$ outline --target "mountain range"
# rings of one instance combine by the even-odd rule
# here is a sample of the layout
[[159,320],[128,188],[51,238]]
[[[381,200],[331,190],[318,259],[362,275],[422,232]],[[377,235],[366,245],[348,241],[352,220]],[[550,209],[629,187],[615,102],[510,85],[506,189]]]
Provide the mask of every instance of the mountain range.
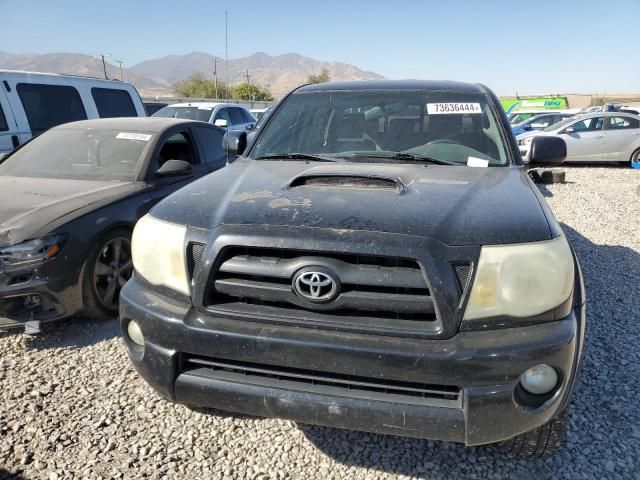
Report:
[[[323,68],[328,69],[331,80],[360,80],[379,79],[384,77],[373,72],[362,70],[353,65],[344,63],[320,61],[294,53],[273,56],[260,52],[245,57],[226,61],[216,56],[217,79],[234,84],[245,82],[248,70],[250,82],[269,87],[276,98],[281,96],[296,86],[306,82],[308,76],[320,73]],[[143,96],[173,96],[172,85],[179,81],[199,72],[209,78],[213,78],[214,66],[214,56],[203,52],[192,52],[184,55],[171,55],[138,63],[122,70],[123,79],[133,84]],[[0,69],[7,69],[92,76],[102,78],[104,74],[101,60],[93,56],[75,53],[27,54],[13,54],[0,51]],[[110,61],[106,61],[107,77],[120,79],[120,69]],[[228,64],[228,74],[224,69]]]

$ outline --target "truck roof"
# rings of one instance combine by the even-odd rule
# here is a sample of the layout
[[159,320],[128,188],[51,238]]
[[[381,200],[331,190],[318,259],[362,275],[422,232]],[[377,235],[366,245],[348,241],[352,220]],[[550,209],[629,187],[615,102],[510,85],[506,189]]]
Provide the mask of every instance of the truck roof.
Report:
[[475,93],[484,93],[484,88],[479,84],[466,83],[450,81],[428,80],[358,80],[354,81],[347,81],[331,82],[305,85],[296,90],[296,92],[324,91],[343,90],[447,90],[451,90],[456,92]]

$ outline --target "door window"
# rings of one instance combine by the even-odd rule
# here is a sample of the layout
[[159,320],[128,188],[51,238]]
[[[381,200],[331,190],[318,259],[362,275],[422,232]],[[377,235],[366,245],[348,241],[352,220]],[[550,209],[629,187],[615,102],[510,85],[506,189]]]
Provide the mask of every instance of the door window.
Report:
[[167,160],[180,160],[185,161],[193,165],[197,163],[195,150],[191,139],[187,131],[174,134],[166,140],[161,149],[158,156],[158,167],[161,167]]
[[208,164],[218,164],[226,162],[226,156],[222,146],[223,133],[214,128],[198,127],[194,127],[194,129],[196,136],[204,154],[204,162]]
[[136,117],[137,113],[134,104],[128,91],[119,89],[99,88],[92,88],[91,91],[100,118],[127,117]]
[[603,126],[604,122],[603,117],[596,117],[594,118],[590,118],[582,120],[571,125],[576,132],[581,132],[594,131],[601,130]]
[[640,124],[640,119],[636,119],[627,117],[611,117],[610,122],[609,129],[613,130],[634,129],[639,128]]
[[78,91],[73,87],[69,86],[38,84],[28,84],[22,83],[17,85],[17,91],[23,106],[32,134],[37,135],[57,125],[87,119],[86,113]]
[[543,117],[535,119],[531,121],[530,125],[532,129],[542,129],[547,127],[553,123],[553,117],[551,116],[546,116],[548,117]]
[[219,109],[215,116],[214,120],[214,124],[216,120],[226,120],[229,124],[231,123],[227,112],[227,108],[223,108]]
[[228,110],[231,118],[231,123],[234,125],[242,124],[246,122],[245,121],[241,111],[239,108],[230,107]]
[[1,105],[0,106],[0,131],[8,131],[8,126],[4,112]]
[[252,116],[250,113],[243,109],[240,109],[245,121],[245,123],[255,123],[256,121]]

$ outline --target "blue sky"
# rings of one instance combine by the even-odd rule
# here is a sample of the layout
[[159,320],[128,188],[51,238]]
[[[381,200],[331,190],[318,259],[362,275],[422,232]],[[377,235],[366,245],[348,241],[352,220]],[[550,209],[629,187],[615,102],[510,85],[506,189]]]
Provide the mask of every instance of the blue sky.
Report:
[[207,1],[83,0],[0,0],[2,27],[0,31],[0,51],[15,53],[75,52],[92,54],[109,52],[129,66],[146,59],[198,50],[224,57],[224,10],[229,12],[229,57],[234,58],[261,51],[274,55],[295,52],[321,60],[346,62],[391,78],[447,79],[485,83],[499,94],[568,93],[640,93],[640,63],[638,59],[640,0],[617,0],[609,2],[586,0],[475,1],[471,0],[409,1],[283,1],[273,0]]

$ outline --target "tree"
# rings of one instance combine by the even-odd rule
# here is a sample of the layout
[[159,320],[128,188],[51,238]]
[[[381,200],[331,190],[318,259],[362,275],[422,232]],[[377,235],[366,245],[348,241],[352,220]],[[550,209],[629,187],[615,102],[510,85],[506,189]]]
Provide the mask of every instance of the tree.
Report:
[[330,81],[330,77],[328,69],[324,68],[323,67],[320,74],[313,74],[308,76],[307,82],[313,84],[329,82]]
[[226,92],[227,88],[223,82],[219,81],[217,83],[217,96],[216,93],[216,82],[205,77],[203,73],[198,72],[185,79],[174,84],[173,88],[176,94],[181,97],[200,98],[227,98]]
[[232,88],[232,94],[234,99],[262,101],[272,101],[274,98],[269,88],[254,84],[242,83]]

